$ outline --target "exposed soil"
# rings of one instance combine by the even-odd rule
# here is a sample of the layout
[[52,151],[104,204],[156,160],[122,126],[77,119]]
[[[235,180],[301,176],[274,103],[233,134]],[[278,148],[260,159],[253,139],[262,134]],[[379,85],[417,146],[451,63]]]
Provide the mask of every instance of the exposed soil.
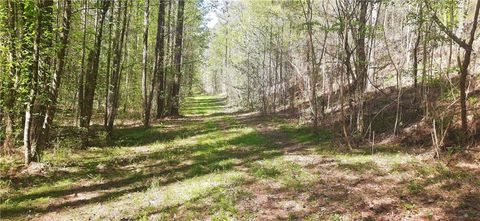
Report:
[[232,219],[249,220],[480,220],[480,153],[473,148],[462,155],[445,156],[441,160],[433,158],[431,149],[425,148],[414,153],[395,139],[385,141],[371,150],[369,145],[360,146],[350,153],[341,147],[341,137],[334,134],[330,136],[310,134],[308,129],[294,126],[295,116],[285,114],[274,117],[263,117],[255,113],[228,113],[223,111],[223,104],[218,97],[197,101],[222,107],[212,113],[187,115],[181,118],[165,119],[150,131],[140,131],[127,127],[118,134],[118,149],[96,148],[75,151],[69,160],[38,165],[26,172],[8,175],[3,181],[10,180],[9,191],[2,196],[0,218],[8,220],[131,220],[139,219],[160,220],[228,220]]

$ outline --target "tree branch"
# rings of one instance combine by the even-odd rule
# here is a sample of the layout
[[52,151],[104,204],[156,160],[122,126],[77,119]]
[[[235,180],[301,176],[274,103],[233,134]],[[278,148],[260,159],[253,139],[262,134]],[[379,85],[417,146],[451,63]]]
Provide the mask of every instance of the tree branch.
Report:
[[431,7],[428,2],[429,1],[425,1],[425,3],[427,7],[432,13],[432,18],[433,20],[443,32],[447,35],[461,47],[465,50],[469,51],[473,50],[472,47],[463,40],[457,36],[441,22],[436,13]]

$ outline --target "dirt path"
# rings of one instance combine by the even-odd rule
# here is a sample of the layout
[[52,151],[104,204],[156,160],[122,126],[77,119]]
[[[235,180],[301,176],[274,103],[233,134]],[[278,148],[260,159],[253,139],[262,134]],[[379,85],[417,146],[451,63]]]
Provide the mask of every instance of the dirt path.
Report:
[[186,118],[166,120],[148,130],[137,128],[125,128],[118,132],[117,148],[95,148],[71,153],[66,159],[51,162],[52,166],[44,175],[33,177],[26,176],[13,179],[12,191],[0,205],[2,219],[65,220],[227,220],[235,219],[248,220],[426,220],[475,220],[480,216],[479,171],[447,167],[440,163],[426,162],[417,156],[387,150],[373,154],[361,153],[342,153],[334,144],[335,137],[325,132],[315,135],[310,134],[307,129],[295,126],[287,117],[262,117],[252,113],[230,113],[225,110],[224,99],[216,97],[198,97],[187,101],[185,110]]

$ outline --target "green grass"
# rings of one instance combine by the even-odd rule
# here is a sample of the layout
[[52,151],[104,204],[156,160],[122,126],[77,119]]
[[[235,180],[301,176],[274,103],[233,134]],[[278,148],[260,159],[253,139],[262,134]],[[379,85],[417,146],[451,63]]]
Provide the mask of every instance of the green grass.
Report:
[[226,102],[226,98],[214,96],[198,96],[194,97],[190,97],[185,99],[184,104],[184,108],[182,108],[181,113],[186,116],[191,115],[209,115],[213,114],[220,113],[225,109]]
[[[463,187],[480,183],[478,176],[469,172],[450,168],[441,163],[427,165],[412,155],[403,152],[400,146],[376,146],[374,154],[367,147],[349,153],[333,147],[336,137],[329,129],[321,129],[315,133],[308,127],[291,125],[287,120],[277,117],[257,117],[253,124],[225,111],[225,97],[200,96],[186,99],[181,111],[185,118],[164,121],[149,128],[137,127],[118,128],[114,133],[116,142],[112,146],[101,145],[85,149],[78,149],[74,140],[69,140],[45,152],[44,161],[48,168],[40,175],[0,176],[1,198],[0,208],[2,219],[23,220],[53,212],[72,219],[83,220],[123,219],[134,220],[188,220],[199,219],[222,220],[246,220],[259,219],[259,208],[271,204],[287,202],[314,211],[319,208],[326,209],[316,213],[303,214],[283,205],[274,207],[289,211],[277,219],[346,220],[357,217],[358,211],[353,211],[353,205],[361,205],[363,197],[357,191],[348,191],[353,179],[364,179],[374,183],[375,178],[391,175],[410,177],[396,186],[392,186],[389,193],[405,194],[412,197],[422,194],[428,196],[430,189],[438,186],[446,191],[454,191]],[[423,203],[415,198],[400,202],[399,209],[407,211],[417,211]],[[0,158],[0,169],[2,173],[21,164],[19,160]],[[466,199],[459,208],[475,215],[469,208],[472,203]],[[256,197],[269,200],[255,205]],[[300,147],[294,152],[291,147]]]
[[297,126],[289,124],[284,124],[280,127],[284,133],[288,134],[290,138],[294,139],[300,142],[311,143],[317,143],[327,145],[329,145],[333,137],[333,133],[329,130],[328,129],[320,128],[315,132],[312,131],[312,128],[304,126]]
[[[234,170],[234,166],[274,156],[277,152],[271,150],[276,146],[271,144],[270,138],[265,137],[250,127],[245,127],[237,123],[233,117],[215,114],[223,110],[224,98],[203,96],[187,100],[186,107],[181,111],[186,115],[213,114],[201,122],[188,121],[167,123],[146,128],[138,127],[118,129],[115,134],[116,140],[114,147],[94,147],[84,150],[77,150],[66,147],[58,147],[46,152],[44,160],[52,169],[46,172],[45,176],[25,176],[14,182],[7,178],[2,178],[1,184],[6,187],[5,199],[0,205],[3,217],[18,219],[26,214],[45,213],[53,209],[48,207],[56,198],[78,194],[101,194],[90,199],[63,203],[57,209],[73,206],[90,206],[94,203],[120,201],[130,189],[140,190],[142,194],[132,200],[137,201],[155,191],[168,185],[169,187],[161,190],[165,195],[156,207],[149,206],[149,210],[160,212],[165,208],[173,206],[193,200],[210,191],[221,199],[210,215],[221,220],[235,213],[234,204],[225,194],[221,195],[223,185],[233,185],[245,179],[245,174]],[[8,168],[10,164],[6,161],[2,161],[2,168]],[[229,128],[221,128],[225,123]],[[138,214],[127,214],[134,217]]]
[[304,187],[308,186],[314,182],[319,180],[318,174],[314,174],[305,168],[294,162],[286,160],[281,157],[277,157],[272,159],[266,160],[258,161],[252,164],[251,168],[252,168],[253,175],[261,179],[272,179],[276,182],[281,184],[284,188],[294,188],[298,190]]

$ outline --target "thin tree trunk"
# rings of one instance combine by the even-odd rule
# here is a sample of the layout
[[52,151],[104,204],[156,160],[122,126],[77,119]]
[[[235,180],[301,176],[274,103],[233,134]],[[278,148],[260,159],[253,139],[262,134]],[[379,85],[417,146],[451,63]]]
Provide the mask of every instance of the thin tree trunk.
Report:
[[110,6],[111,1],[103,0],[98,0],[99,3],[101,3],[101,8],[97,15],[97,24],[95,38],[95,42],[93,48],[89,53],[88,58],[88,64],[85,79],[85,84],[83,101],[83,105],[81,113],[80,126],[88,129],[91,119],[92,115],[94,98],[99,67],[100,56],[102,39],[103,31],[103,26],[108,9]]
[[310,86],[310,90],[311,88],[309,99],[313,117],[313,126],[316,132],[318,125],[318,113],[317,96],[316,87],[318,79],[318,74],[316,66],[316,56],[314,44],[313,31],[312,23],[313,11],[312,4],[311,0],[307,0],[306,5],[303,9],[304,16],[307,23],[307,32],[308,36],[307,45],[309,51],[310,57]]
[[465,49],[464,59],[460,68],[460,96],[461,112],[461,116],[462,128],[466,135],[468,132],[467,109],[466,102],[467,98],[466,89],[466,84],[468,72],[468,68],[470,64],[471,60],[471,56],[473,49],[473,44],[475,39],[475,35],[477,27],[480,8],[480,0],[477,1],[474,18],[468,44],[469,47]]
[[168,58],[166,59],[168,62],[168,66],[169,74],[165,76],[164,81],[165,89],[166,93],[168,96],[166,100],[166,108],[164,109],[167,109],[169,113],[168,112],[169,116],[171,113],[170,112],[172,108],[172,87],[174,74],[174,67],[175,35],[176,34],[172,33],[174,28],[175,28],[176,22],[175,16],[176,14],[175,10],[176,2],[179,3],[176,1],[169,0],[169,9],[168,16],[169,20],[168,31],[169,36],[167,39],[167,46],[168,52],[167,50]]
[[81,127],[82,117],[85,115],[83,105],[84,107],[84,89],[85,67],[86,47],[87,25],[87,16],[88,0],[84,0],[83,15],[83,28],[82,49],[81,70],[79,73],[78,80],[78,85],[77,96],[78,100],[77,115],[77,125]]
[[[120,86],[121,72],[122,52],[126,29],[127,23],[128,2],[125,0],[125,6],[123,6],[123,16],[121,30],[119,27],[116,31],[116,41],[114,44],[114,55],[113,59],[112,68],[111,85],[109,85],[109,105],[107,108],[108,117],[106,130],[107,132],[107,142],[112,143],[113,128],[114,122],[118,109],[118,103]],[[122,11],[121,0],[119,2],[119,8],[117,20],[120,21]]]
[[[422,37],[422,29],[423,21],[416,21],[418,22],[417,27],[416,38],[413,50],[412,51],[413,62],[412,63],[413,78],[415,91],[415,99],[414,97],[415,101],[417,97],[418,79],[418,53]],[[419,17],[422,18],[423,12],[423,6],[424,5],[420,4],[419,9]]]
[[[110,84],[111,64],[112,50],[112,46],[113,20],[114,7],[110,7],[109,24],[109,31],[108,42],[106,71],[105,78],[105,84],[107,87],[105,91],[105,105],[104,120],[104,124],[105,128],[107,126],[108,116],[107,108],[109,101],[108,85]],[[111,4],[115,6],[115,4],[114,0],[112,0]]]
[[150,123],[151,100],[147,90],[147,81],[148,69],[147,65],[148,47],[149,15],[149,0],[145,0],[144,13],[144,24],[143,41],[142,64],[142,88],[143,110],[143,123],[144,127],[148,127]]
[[10,66],[9,73],[9,79],[8,79],[5,105],[3,111],[5,114],[4,122],[5,124],[5,138],[3,144],[3,151],[5,155],[10,155],[11,150],[14,146],[14,111],[16,88],[13,80],[17,74],[18,69],[16,63],[17,58],[15,48],[17,43],[16,33],[17,5],[13,0],[8,0],[7,5],[9,11],[7,21],[8,33],[9,61],[12,65]]
[[468,134],[467,108],[466,103],[467,98],[466,89],[466,84],[468,73],[468,68],[470,64],[471,60],[471,56],[473,49],[473,44],[475,39],[475,35],[478,24],[478,21],[480,9],[480,0],[477,0],[474,17],[472,24],[472,28],[470,31],[468,42],[464,41],[456,35],[447,27],[439,20],[435,13],[432,16],[433,21],[437,24],[442,31],[446,34],[461,47],[465,50],[464,57],[462,62],[458,61],[460,68],[459,74],[460,76],[459,88],[460,92],[461,119],[462,128],[465,134]]

